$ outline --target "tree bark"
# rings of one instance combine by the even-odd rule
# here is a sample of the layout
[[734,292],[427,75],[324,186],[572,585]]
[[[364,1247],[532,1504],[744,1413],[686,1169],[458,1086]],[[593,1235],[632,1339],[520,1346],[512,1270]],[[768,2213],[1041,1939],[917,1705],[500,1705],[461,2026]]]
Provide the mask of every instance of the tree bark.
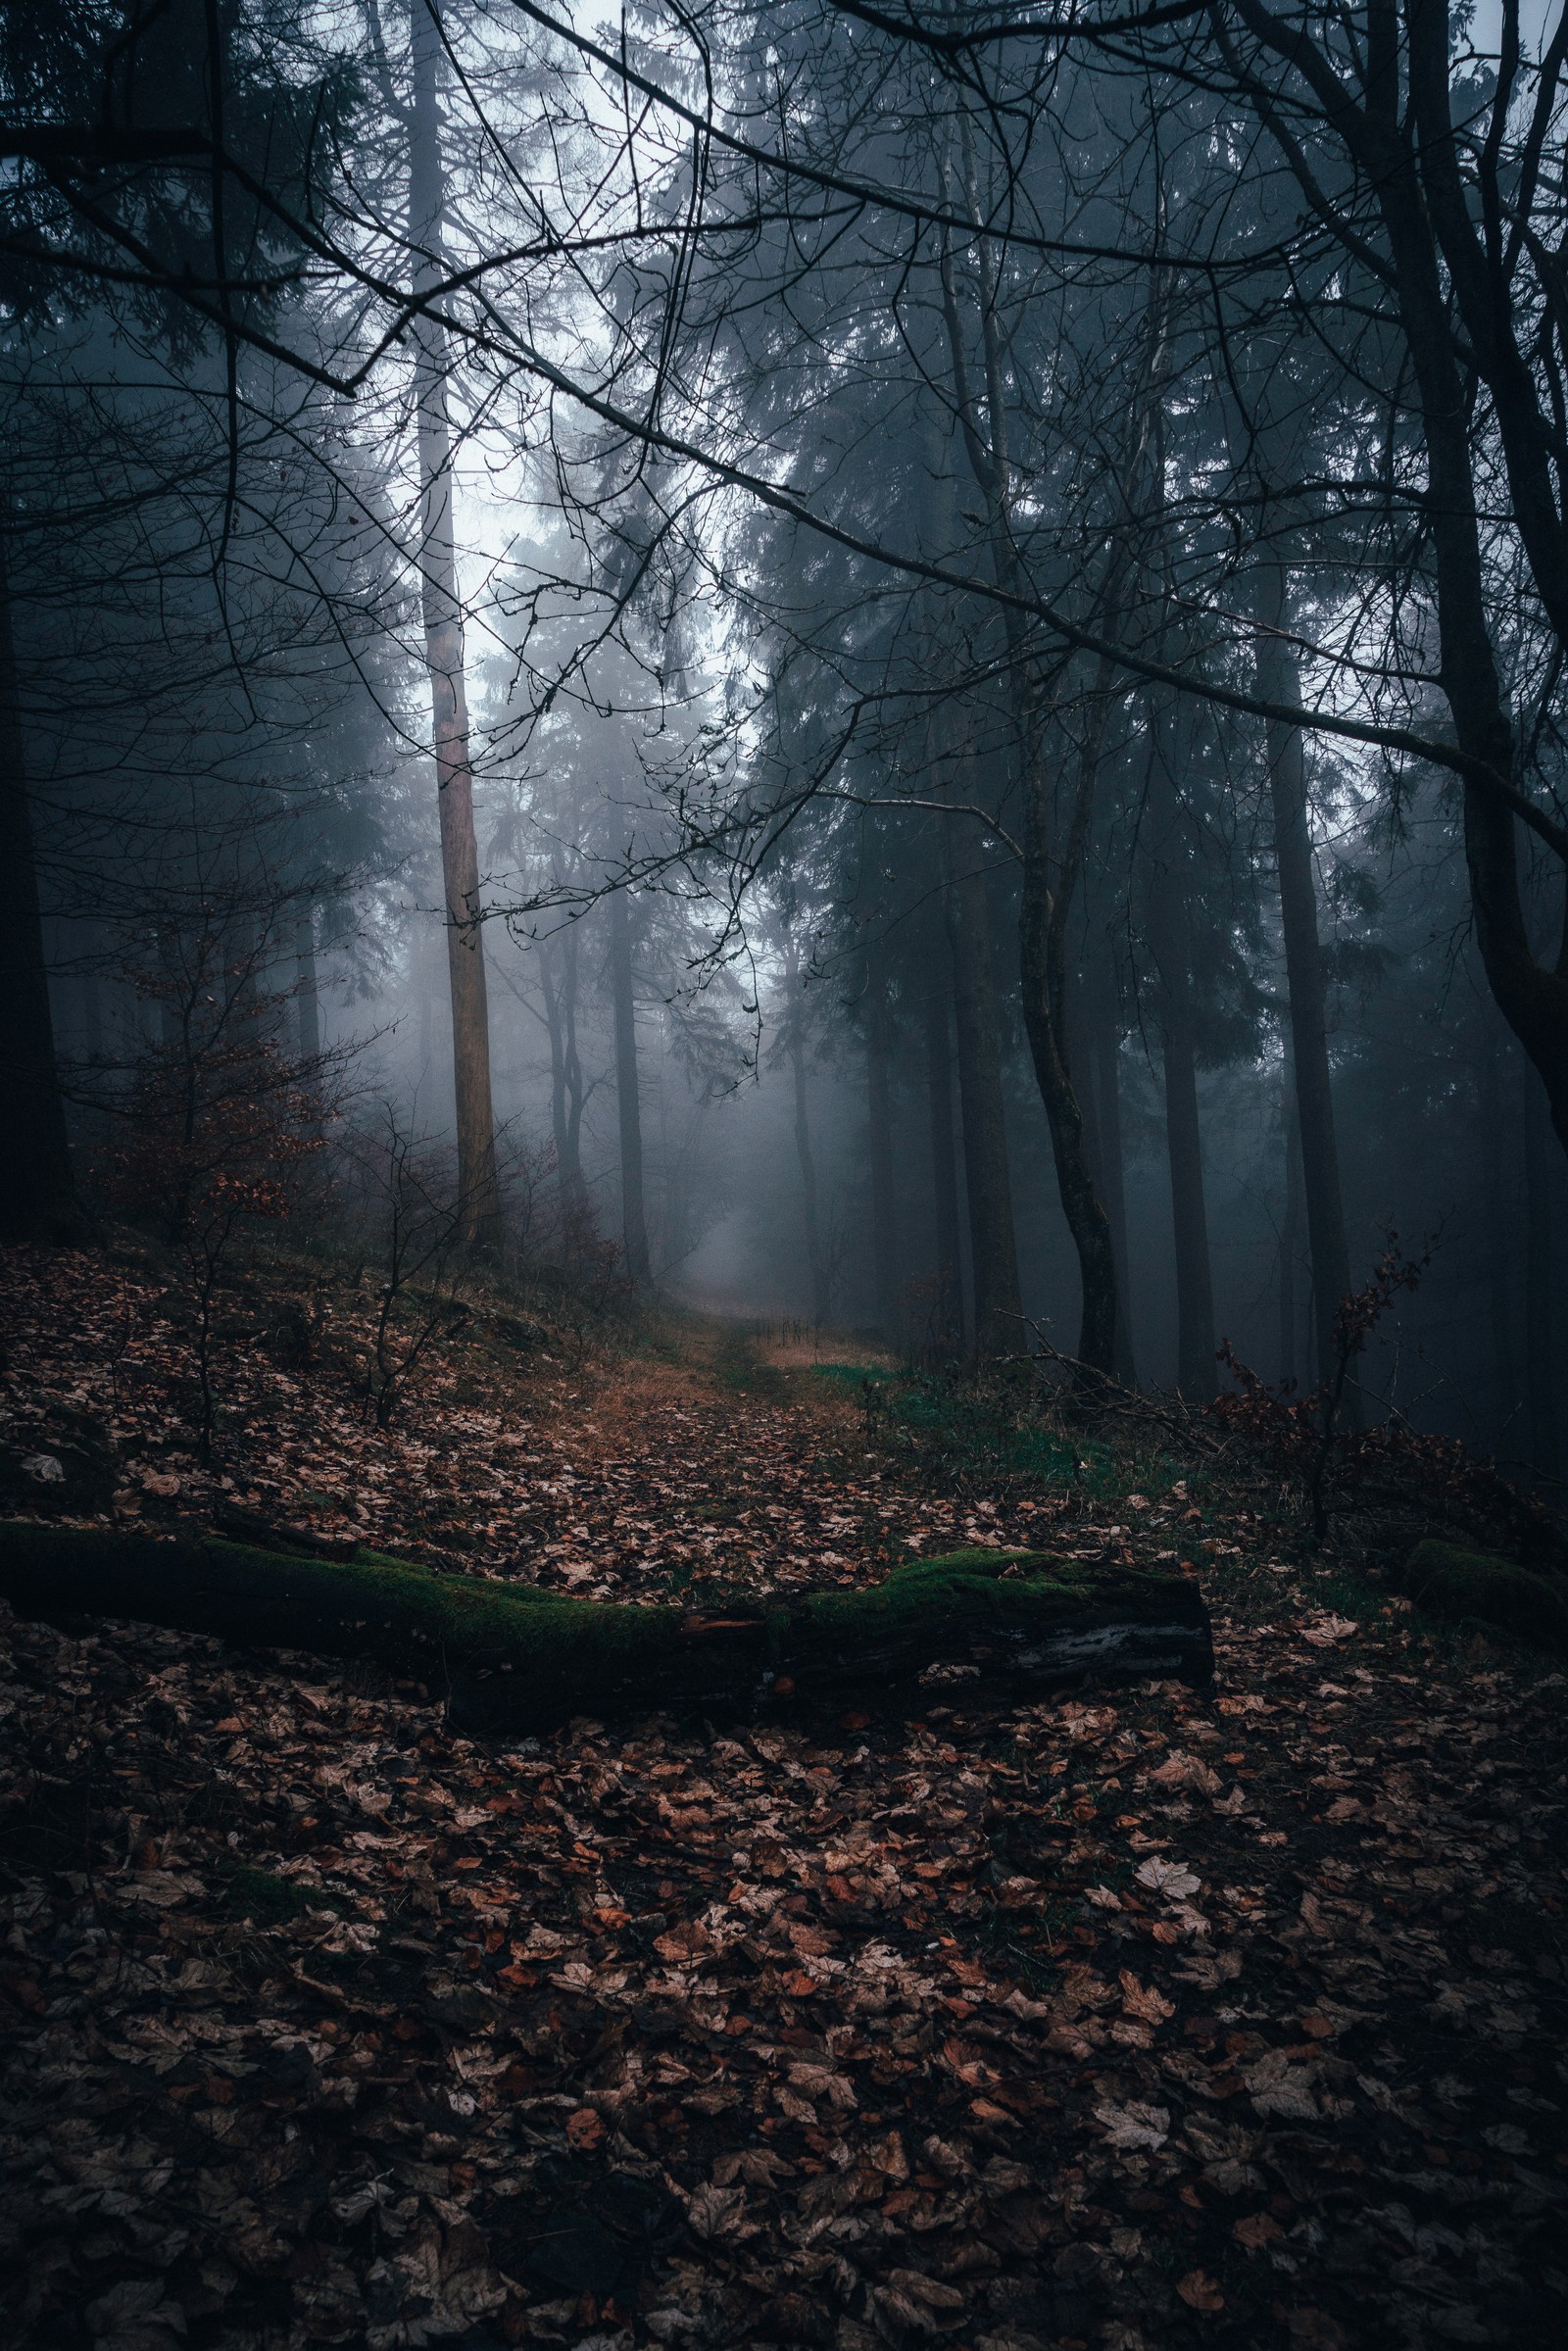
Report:
[[1146,927],[1158,977],[1168,1161],[1172,1207],[1178,1316],[1177,1386],[1185,1396],[1202,1401],[1216,1391],[1215,1332],[1197,1081],[1196,1044],[1191,1003],[1190,925],[1185,849],[1161,712],[1150,710],[1150,780],[1151,868],[1148,880]]
[[1107,1218],[1116,1283],[1115,1338],[1115,1376],[1127,1387],[1137,1386],[1136,1361],[1131,1333],[1131,1302],[1123,1139],[1120,1101],[1120,1033],[1109,969],[1095,974],[1085,987],[1087,1043],[1086,1074],[1092,1074],[1096,1112],[1095,1127],[1099,1157],[1094,1176]]
[[961,1254],[953,1103],[949,990],[933,985],[927,989],[922,1004],[932,1162],[937,1287],[933,1314],[933,1339],[940,1347],[963,1347]]
[[[1334,59],[1296,21],[1250,0],[1237,0],[1247,27],[1311,88],[1321,121],[1376,197],[1388,244],[1392,289],[1409,360],[1427,461],[1425,510],[1434,561],[1440,678],[1459,748],[1471,762],[1463,784],[1464,840],[1477,942],[1494,998],[1545,1087],[1555,1133],[1568,1151],[1568,959],[1549,967],[1535,957],[1520,889],[1517,854],[1517,745],[1492,641],[1471,444],[1475,372],[1489,385],[1514,519],[1542,605],[1559,644],[1568,649],[1568,538],[1553,491],[1552,427],[1517,338],[1513,289],[1494,212],[1495,178],[1478,206],[1466,175],[1481,133],[1460,143],[1454,130],[1450,9],[1436,6],[1373,12],[1359,98]],[[1324,201],[1307,149],[1289,136],[1280,147],[1315,211]],[[1253,82],[1248,91],[1262,123],[1276,129],[1275,100]],[[1455,309],[1463,337],[1463,361],[1456,347]]]
[[294,949],[296,969],[296,1042],[303,1087],[312,1101],[311,1131],[319,1137],[323,1130],[320,1079],[321,1044],[314,910],[308,902],[296,912]]
[[[1336,1360],[1335,1321],[1341,1303],[1350,1293],[1350,1277],[1327,1043],[1326,1000],[1301,731],[1271,723],[1267,728],[1267,751],[1289,1001],[1295,1093],[1309,1249],[1317,1363],[1326,1369]],[[1297,706],[1300,696],[1298,665],[1282,632],[1288,626],[1289,585],[1283,565],[1267,564],[1259,576],[1257,663],[1260,692],[1269,699]],[[1360,1426],[1359,1398],[1348,1389],[1342,1403],[1341,1421]]]
[[817,1181],[810,1134],[805,1050],[804,987],[793,937],[787,929],[783,937],[787,987],[786,1047],[792,1069],[794,1100],[794,1132],[802,1188],[802,1213],[812,1285],[812,1308],[815,1327],[821,1331],[831,1321],[831,1279],[820,1222]]
[[0,1241],[74,1246],[88,1236],[75,1192],[53,1029],[33,837],[25,772],[25,751],[3,528],[0,514],[0,1002],[6,1009],[0,1055]]
[[970,1552],[906,1563],[875,1588],[801,1594],[783,1606],[710,1614],[677,1606],[600,1602],[431,1571],[371,1552],[342,1560],[218,1541],[167,1540],[9,1520],[0,1524],[0,1596],[24,1617],[127,1616],[258,1645],[369,1658],[450,1689],[452,1720],[466,1729],[527,1731],[556,1725],[578,1713],[646,1712],[661,1706],[835,1704],[854,1691],[913,1685],[927,1668],[960,1659],[978,1675],[1015,1677],[1027,1687],[1159,1673],[1209,1686],[1214,1662],[1207,1608],[1192,1580],[1102,1567],[1089,1571],[1033,1554]]
[[296,915],[295,934],[297,1043],[299,1057],[308,1070],[315,1070],[321,1051],[318,977],[313,909],[307,905]]
[[967,847],[947,890],[947,916],[953,964],[964,1160],[970,1232],[975,1351],[981,1358],[1022,1351],[1025,1343],[1007,1155],[988,905],[984,875]]
[[1517,1372],[1511,1294],[1510,1224],[1503,1148],[1504,1124],[1499,1071],[1500,1042],[1488,1019],[1480,1037],[1477,1071],[1489,1312],[1496,1403],[1495,1422],[1500,1433],[1511,1424],[1517,1401]]
[[643,1152],[629,917],[625,890],[616,888],[610,897],[612,981],[616,1066],[623,1231],[627,1275],[642,1287],[652,1280],[645,1208]]
[[[1062,1210],[1078,1256],[1082,1296],[1077,1360],[1089,1373],[1112,1371],[1115,1357],[1116,1277],[1108,1221],[1092,1173],[1068,1054],[1066,923],[1087,845],[1113,667],[1102,659],[1091,694],[1071,810],[1060,841],[1054,840],[1054,790],[1047,771],[1037,700],[1037,682],[1020,612],[1011,603],[1004,612],[1009,704],[1023,794],[1023,869],[1018,937],[1022,1006],[1036,1079],[1048,1120]],[[998,584],[1016,594],[1025,584],[1015,537],[1006,390],[1007,365],[998,311],[995,262],[987,237],[976,235],[984,411],[972,391],[950,251],[943,245],[942,286],[955,410],[973,478],[988,507],[990,560]],[[959,115],[962,199],[977,232],[982,220],[970,121]],[[981,1317],[976,1274],[977,1340]]]
[[[1280,1380],[1297,1382],[1304,1390],[1311,1386],[1311,1369],[1298,1355],[1303,1327],[1298,1317],[1298,1280],[1304,1230],[1303,1186],[1296,1090],[1287,1064],[1282,1109],[1286,1166],[1286,1199],[1279,1249],[1279,1303]],[[1323,1360],[1332,1364],[1332,1355]]]
[[1539,1087],[1526,1071],[1524,1125],[1526,1195],[1526,1369],[1532,1459],[1538,1472],[1555,1478],[1560,1459],[1557,1401],[1557,1359],[1553,1288],[1555,1237],[1551,1178],[1555,1171],[1545,1142],[1544,1104]]
[[[552,1130],[557,1157],[558,1197],[564,1232],[582,1207],[585,1192],[581,1163],[580,1137],[584,1091],[576,1036],[579,942],[575,923],[568,924],[558,941],[541,947],[541,974],[547,1031],[551,1052],[552,1097]],[[555,966],[555,950],[560,950],[559,979]]]
[[[1427,500],[1435,561],[1441,676],[1459,746],[1477,763],[1463,787],[1464,841],[1477,941],[1493,996],[1546,1088],[1553,1127],[1568,1151],[1568,968],[1544,969],[1533,953],[1519,883],[1515,815],[1506,796],[1515,784],[1516,745],[1488,626],[1487,593],[1470,449],[1471,397],[1454,355],[1445,284],[1408,127],[1367,121],[1355,132],[1374,172],[1395,269],[1396,294],[1416,386],[1428,463]],[[1568,597],[1558,555],[1536,578],[1548,607]]]
[[[457,580],[451,441],[447,403],[448,345],[444,329],[427,315],[415,320],[417,447],[421,502],[419,563],[427,668],[430,680],[452,1020],[459,1185],[464,1241],[473,1246],[494,1246],[499,1237],[500,1207],[495,1146],[481,893],[474,824],[462,618]],[[440,35],[434,0],[413,0],[410,133],[410,235],[416,252],[415,292],[427,293],[441,282],[445,199],[438,100]]]
[[1109,1221],[1094,1177],[1067,1044],[1068,974],[1065,948],[1065,917],[1087,832],[1103,724],[1103,693],[1097,691],[1082,758],[1069,846],[1059,855],[1056,891],[1052,891],[1049,835],[1049,785],[1031,712],[1017,711],[1020,751],[1026,767],[1023,878],[1019,921],[1020,970],[1023,1008],[1038,1089],[1047,1112],[1060,1200],[1078,1257],[1081,1288],[1081,1314],[1077,1359],[1090,1372],[1112,1372],[1116,1354],[1117,1283]]
[[885,1339],[896,1344],[903,1324],[892,1112],[893,1033],[887,980],[873,956],[868,976],[866,1009],[866,1051],[868,1132],[877,1318]]

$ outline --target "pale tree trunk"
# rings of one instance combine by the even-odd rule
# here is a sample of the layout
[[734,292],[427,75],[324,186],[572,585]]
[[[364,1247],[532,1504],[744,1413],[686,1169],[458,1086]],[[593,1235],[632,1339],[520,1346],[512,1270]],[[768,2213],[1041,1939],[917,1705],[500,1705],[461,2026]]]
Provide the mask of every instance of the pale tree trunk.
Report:
[[[430,680],[451,1003],[459,1183],[463,1235],[470,1245],[493,1246],[499,1237],[500,1211],[492,1099],[486,976],[453,513],[452,448],[447,404],[448,346],[445,330],[426,316],[416,320],[417,441],[421,504],[419,562],[427,666]],[[441,282],[445,189],[437,91],[441,41],[432,0],[412,0],[413,101],[410,116],[410,235],[416,252],[415,292],[427,292]]]
[[804,986],[792,936],[786,930],[783,941],[787,987],[786,1047],[792,1069],[794,1100],[794,1133],[802,1185],[802,1213],[812,1284],[813,1319],[819,1331],[828,1324],[831,1314],[831,1280],[821,1230],[817,1182],[810,1135],[805,1051]]
[[[1267,751],[1289,1000],[1293,1064],[1312,1284],[1318,1377],[1329,1377],[1337,1357],[1335,1327],[1339,1308],[1351,1287],[1327,1043],[1326,1003],[1301,730],[1272,723],[1267,726]],[[1301,700],[1298,664],[1282,632],[1289,624],[1288,579],[1282,565],[1268,564],[1258,576],[1258,687],[1266,699],[1295,706]],[[1348,1386],[1339,1411],[1342,1424],[1360,1426],[1359,1396]]]
[[5,1009],[0,1064],[0,1241],[53,1244],[78,1243],[86,1237],[85,1222],[75,1196],[53,1029],[25,767],[24,733],[3,536],[4,517],[0,514],[0,1001]]
[[640,1287],[652,1279],[645,1206],[643,1153],[629,917],[625,890],[615,889],[610,899],[612,986],[615,1050],[624,1246],[627,1274]]
[[932,1161],[937,1291],[933,1320],[933,1339],[938,1346],[963,1347],[961,1255],[953,1102],[949,991],[932,985],[922,1004]]
[[984,876],[966,846],[947,890],[947,913],[955,981],[955,1004],[966,1189],[970,1230],[975,1351],[982,1358],[1023,1351],[1025,1347],[1005,1129],[988,904]]
[[1184,1396],[1203,1401],[1216,1391],[1215,1335],[1191,993],[1189,894],[1178,806],[1168,763],[1168,747],[1158,713],[1150,712],[1150,778],[1151,868],[1148,881],[1146,931],[1158,975],[1168,1160],[1172,1208],[1178,1317],[1177,1385]]
[[900,1260],[892,1122],[892,1023],[886,977],[873,958],[868,978],[866,1051],[868,1102],[868,1130],[877,1317],[885,1339],[898,1339],[902,1322],[899,1276]]

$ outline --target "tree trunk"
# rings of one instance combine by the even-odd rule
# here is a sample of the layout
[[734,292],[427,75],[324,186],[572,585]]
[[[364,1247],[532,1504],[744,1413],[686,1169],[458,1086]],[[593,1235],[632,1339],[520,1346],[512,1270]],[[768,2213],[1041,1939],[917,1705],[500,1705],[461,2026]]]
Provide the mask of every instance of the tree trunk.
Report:
[[1524,1129],[1526,1193],[1526,1369],[1532,1459],[1538,1472],[1555,1478],[1559,1468],[1554,1298],[1553,1295],[1554,1222],[1551,1181],[1555,1168],[1546,1145],[1544,1102],[1532,1074],[1524,1074],[1525,1094]]
[[85,1223],[75,1194],[54,1038],[25,767],[25,751],[3,532],[0,516],[0,1001],[5,1006],[5,1033],[0,1052],[0,1241],[71,1246],[86,1239]]
[[868,976],[866,1044],[868,1131],[877,1319],[884,1338],[892,1344],[898,1341],[903,1320],[900,1294],[900,1262],[891,1099],[893,1047],[892,1021],[886,977],[873,962]]
[[[1048,1120],[1060,1200],[1079,1262],[1082,1306],[1076,1357],[1089,1372],[1110,1373],[1115,1359],[1116,1277],[1107,1217],[1093,1177],[1068,1055],[1066,920],[1087,845],[1113,668],[1102,659],[1093,687],[1069,817],[1061,842],[1053,841],[1054,791],[1046,767],[1034,670],[1019,611],[1009,603],[1004,616],[1009,653],[1008,693],[1023,798],[1023,882],[1017,922],[1022,1009],[1037,1083]],[[985,236],[975,242],[985,394],[985,427],[971,390],[951,257],[943,247],[943,297],[956,415],[973,478],[989,510],[991,562],[999,585],[1015,594],[1025,585],[1014,534],[1004,339],[998,317],[994,257]],[[966,114],[958,118],[964,199],[977,230],[981,220],[972,134]],[[975,1274],[977,1343],[981,1352],[994,1351],[983,1340],[979,1269]],[[1013,1244],[1009,1204],[1006,1239]],[[1014,1261],[1010,1292],[1018,1294]]]
[[652,1279],[645,1211],[643,1156],[629,916],[625,890],[616,888],[610,896],[612,984],[615,1048],[624,1244],[627,1274],[640,1287]]
[[1061,1206],[1077,1252],[1081,1286],[1081,1318],[1076,1357],[1091,1373],[1114,1370],[1117,1315],[1116,1272],[1108,1220],[1094,1175],[1068,1048],[1068,968],[1065,948],[1066,915],[1088,833],[1104,725],[1109,670],[1102,661],[1092,698],[1066,841],[1057,854],[1056,888],[1053,892],[1049,783],[1036,718],[1015,659],[1014,720],[1024,780],[1025,823],[1019,940],[1022,1004],[1037,1084],[1047,1114]]
[[[1398,132],[1381,128],[1365,142],[1394,261],[1396,295],[1418,395],[1428,473],[1424,510],[1430,521],[1435,566],[1441,677],[1459,747],[1473,762],[1463,786],[1464,842],[1477,942],[1494,999],[1544,1084],[1558,1141],[1568,1151],[1568,964],[1545,969],[1534,955],[1519,883],[1516,819],[1507,796],[1516,785],[1516,742],[1489,629],[1488,598],[1471,451],[1472,398],[1455,354],[1448,297],[1413,146]],[[1556,557],[1536,570],[1537,585],[1549,607],[1566,593]],[[1510,465],[1518,455],[1518,435],[1507,433]]]
[[1502,1045],[1488,1019],[1480,1039],[1477,1070],[1488,1298],[1495,1395],[1495,1423],[1499,1436],[1511,1425],[1517,1401],[1517,1374],[1511,1295],[1510,1223],[1503,1151],[1503,1114],[1498,1066]]
[[934,1301],[931,1337],[940,1348],[963,1347],[961,1254],[952,1090],[949,992],[932,985],[922,1001],[932,1161],[937,1290]]
[[[462,617],[458,590],[453,509],[452,452],[447,404],[448,348],[444,328],[425,316],[415,322],[418,465],[421,500],[419,558],[424,634],[431,694],[452,1016],[458,1165],[463,1236],[469,1245],[493,1246],[499,1237],[500,1209],[494,1132],[481,895],[473,813]],[[432,0],[412,0],[413,101],[410,116],[410,236],[416,250],[415,292],[427,292],[441,281],[445,197],[437,89],[441,39]]]
[[[551,1054],[553,1138],[557,1156],[558,1196],[563,1231],[582,1207],[585,1192],[581,1166],[580,1142],[583,1090],[575,1027],[579,946],[576,924],[570,923],[556,943],[540,947],[541,978]],[[556,977],[554,948],[560,949],[560,977]]]
[[1298,1288],[1304,1230],[1303,1186],[1296,1090],[1287,1061],[1282,1111],[1286,1165],[1286,1198],[1279,1249],[1280,1381],[1296,1381],[1303,1391],[1311,1387],[1311,1367],[1302,1361],[1299,1352],[1303,1330],[1298,1315]]
[[315,1070],[321,1051],[318,977],[313,909],[307,905],[296,915],[295,931],[297,1048],[300,1060],[310,1072]]
[[1123,1135],[1120,1105],[1120,1034],[1115,1003],[1107,988],[1092,1021],[1099,1123],[1102,1156],[1102,1191],[1109,1223],[1116,1277],[1116,1374],[1129,1388],[1137,1385],[1136,1357],[1132,1338],[1130,1265],[1128,1240]]
[[318,1137],[323,1131],[320,1080],[321,1044],[314,916],[313,908],[308,903],[296,912],[294,946],[296,969],[296,1042],[303,1086],[313,1103],[309,1130]]
[[820,1331],[831,1319],[831,1279],[821,1231],[817,1184],[809,1127],[805,1050],[804,989],[793,938],[787,930],[783,939],[788,1002],[786,1036],[794,1088],[794,1132],[802,1185],[802,1212],[812,1283],[812,1307],[815,1326]]
[[466,1730],[534,1732],[581,1715],[712,1705],[843,1704],[857,1690],[916,1686],[926,1668],[960,1660],[973,1675],[1012,1679],[1026,1689],[1156,1673],[1210,1686],[1214,1662],[1207,1609],[1192,1580],[1006,1553],[911,1560],[867,1590],[801,1593],[780,1606],[708,1614],[689,1607],[603,1602],[431,1571],[371,1552],[341,1560],[219,1541],[168,1540],[10,1520],[0,1524],[0,1597],[25,1617],[130,1616],[253,1645],[369,1658],[451,1690],[451,1717]]
[[1103,966],[1087,965],[1073,988],[1073,1066],[1083,1072],[1076,1090],[1084,1109],[1085,1137],[1093,1182],[1105,1212],[1115,1277],[1114,1352],[1113,1367],[1116,1378],[1128,1387],[1136,1387],[1136,1368],[1131,1337],[1124,1157],[1119,1094],[1119,1037],[1113,980],[1107,955]]
[[984,876],[967,846],[947,892],[947,914],[955,981],[955,1002],[965,1173],[970,1231],[975,1352],[982,1358],[1022,1351],[1025,1344],[1007,1156],[987,893]]
[[[1326,1004],[1301,731],[1271,723],[1267,729],[1267,747],[1292,1037],[1292,1054],[1312,1283],[1317,1363],[1325,1374],[1336,1358],[1335,1323],[1340,1304],[1350,1293],[1350,1277],[1326,1035]],[[1298,664],[1281,633],[1288,624],[1288,581],[1283,565],[1267,564],[1260,573],[1258,600],[1259,636],[1257,661],[1260,691],[1269,699],[1297,706],[1300,698]],[[1348,1388],[1339,1416],[1348,1427],[1361,1425],[1359,1397]]]
[[1158,975],[1168,1159],[1172,1205],[1178,1318],[1177,1386],[1185,1396],[1202,1401],[1216,1393],[1215,1333],[1191,1001],[1190,925],[1185,852],[1162,717],[1152,710],[1150,723],[1151,869],[1147,897],[1147,933]]

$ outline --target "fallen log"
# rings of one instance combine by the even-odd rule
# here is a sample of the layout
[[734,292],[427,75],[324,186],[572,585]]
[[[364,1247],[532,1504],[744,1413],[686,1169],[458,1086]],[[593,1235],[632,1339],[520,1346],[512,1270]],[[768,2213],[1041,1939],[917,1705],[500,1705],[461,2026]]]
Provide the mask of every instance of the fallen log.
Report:
[[1213,1675],[1207,1609],[1195,1583],[987,1549],[908,1563],[869,1590],[818,1592],[714,1616],[669,1606],[583,1600],[538,1588],[435,1572],[366,1550],[351,1561],[296,1556],[220,1540],[154,1537],[11,1521],[0,1523],[0,1595],[21,1615],[56,1620],[107,1616],[146,1621],[247,1644],[376,1660],[450,1697],[463,1727],[498,1734],[536,1731],[571,1718],[668,1708],[796,1704],[943,1678],[1004,1676],[1043,1688],[1068,1681],[1159,1674],[1204,1685]]
[[1568,1583],[1560,1576],[1547,1575],[1494,1554],[1482,1553],[1430,1538],[1415,1546],[1395,1578],[1396,1588],[1427,1613],[1455,1625],[1499,1630],[1536,1646],[1568,1651]]

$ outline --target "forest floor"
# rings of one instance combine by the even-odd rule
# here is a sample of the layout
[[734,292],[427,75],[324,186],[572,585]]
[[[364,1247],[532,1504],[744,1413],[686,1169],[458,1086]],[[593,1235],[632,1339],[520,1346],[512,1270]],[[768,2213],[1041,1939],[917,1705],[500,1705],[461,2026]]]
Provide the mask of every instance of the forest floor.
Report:
[[908,1706],[761,1728],[651,1718],[486,1747],[452,1733],[439,1703],[375,1672],[130,1624],[0,1624],[1,2164],[5,2340],[44,2351],[295,2351],[295,2346],[751,2345],[993,2351],[1553,2344],[1568,2338],[1564,1680],[1539,1655],[1423,1632],[1406,1605],[1287,1546],[1254,1496],[1152,1453],[1058,1479],[942,1474],[899,1445],[855,1373],[776,1361],[745,1333],[674,1318],[614,1342],[473,1317],[386,1434],[369,1425],[354,1372],[368,1307],[343,1284],[302,1347],[260,1275],[229,1312],[217,1465],[204,1469],[190,1445],[188,1329],[150,1263],[64,1254],[10,1259],[3,1384],[14,1447],[113,1441],[111,1519],[133,1526],[207,1524],[216,1494],[459,1567],[613,1596],[875,1579],[897,1558],[980,1542],[1197,1566],[1216,1616],[1215,1693],[1158,1682],[1018,1702],[949,1685]]

